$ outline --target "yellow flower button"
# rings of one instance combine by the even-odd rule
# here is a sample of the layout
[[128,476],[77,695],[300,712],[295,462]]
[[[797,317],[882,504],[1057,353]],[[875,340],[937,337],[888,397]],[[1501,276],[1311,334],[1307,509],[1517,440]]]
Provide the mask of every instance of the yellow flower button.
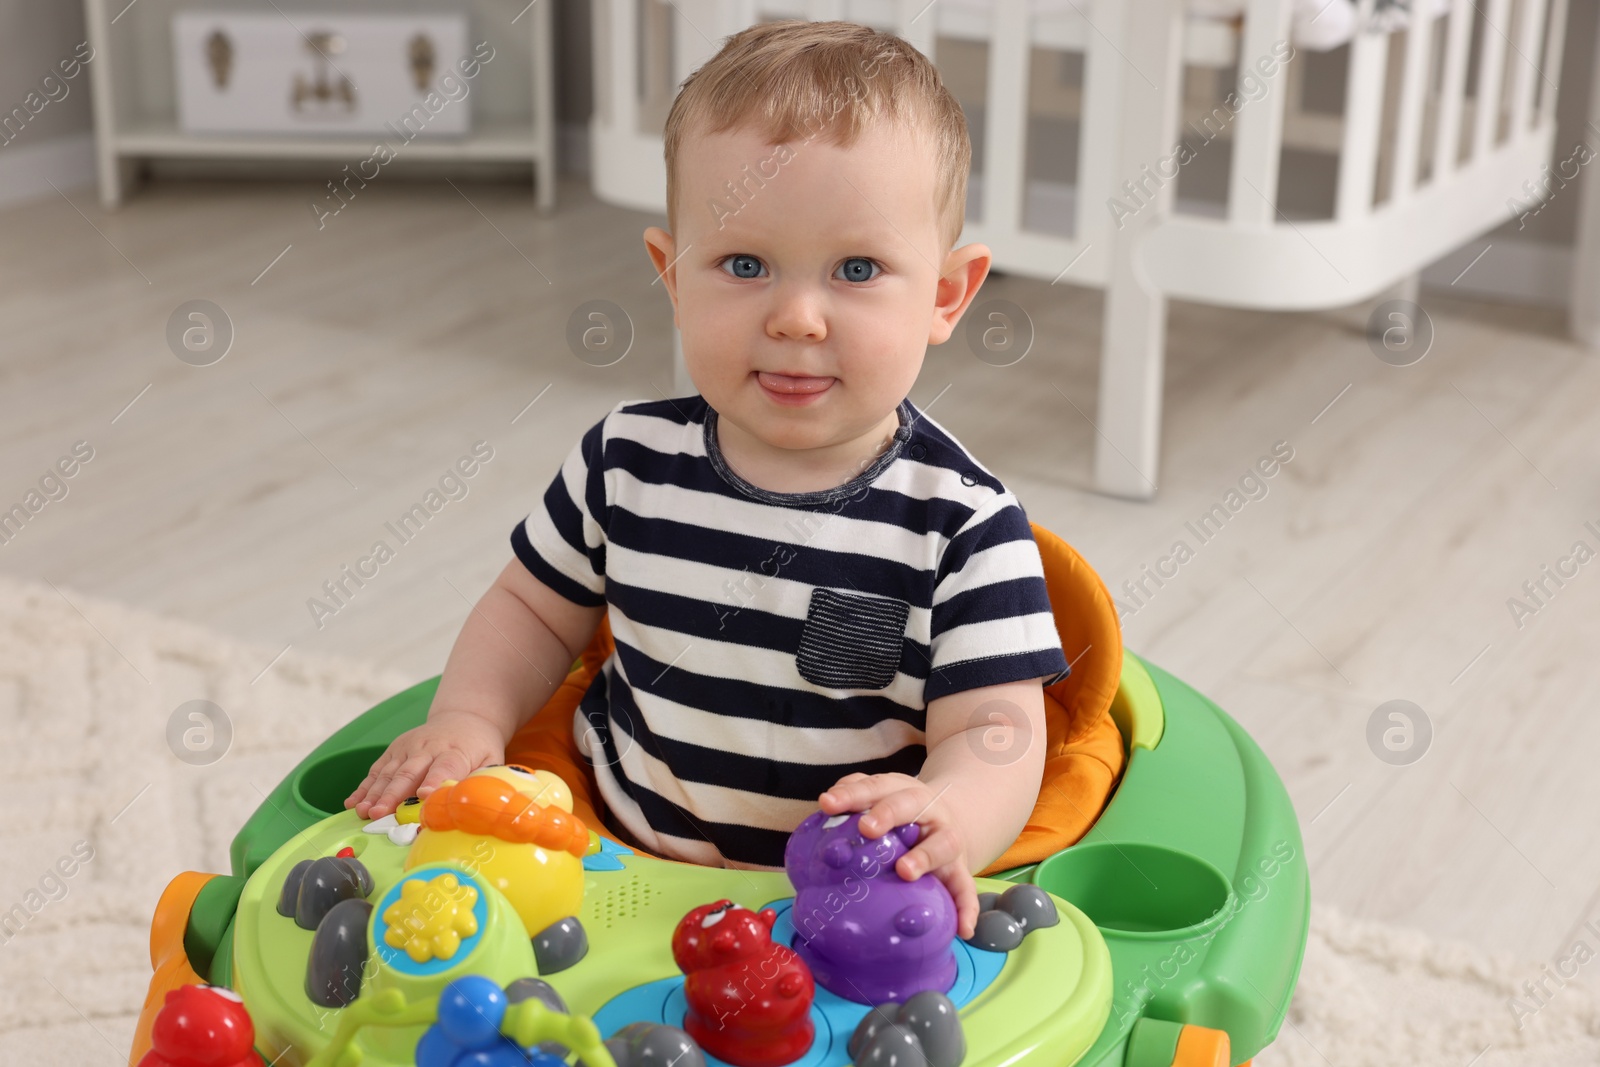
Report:
[[400,898],[385,910],[382,917],[388,928],[384,936],[385,943],[391,947],[404,950],[414,963],[423,963],[433,959],[451,959],[459,949],[463,938],[470,937],[477,932],[478,926],[473,910],[479,895],[474,886],[462,885],[456,875],[445,873],[431,879],[410,879],[402,885]]

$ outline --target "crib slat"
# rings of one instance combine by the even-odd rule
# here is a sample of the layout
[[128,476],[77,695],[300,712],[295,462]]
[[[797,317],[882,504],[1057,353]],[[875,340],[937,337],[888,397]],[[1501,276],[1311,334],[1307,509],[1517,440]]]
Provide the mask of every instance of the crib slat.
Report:
[[[1107,207],[1112,197],[1120,197],[1119,183],[1130,177],[1117,172],[1121,116],[1123,112],[1123,82],[1126,63],[1080,20],[1082,31],[1092,36],[1084,45],[1083,96],[1092,105],[1083,108],[1077,180],[1081,193],[1076,206],[1075,239],[1086,244],[1101,243],[1104,249],[1111,217]],[[1096,0],[1086,16],[1094,25],[1118,25],[1123,16],[1120,0]]]
[[1555,121],[1555,100],[1558,92],[1549,86],[1562,84],[1562,60],[1566,54],[1563,48],[1566,38],[1566,0],[1550,0],[1550,17],[1546,24],[1544,47],[1546,58],[1544,62],[1544,92],[1539,100],[1539,111],[1538,126]]
[[1517,37],[1517,54],[1512,61],[1515,65],[1511,118],[1511,138],[1520,138],[1527,129],[1534,125],[1533,100],[1538,77],[1539,45],[1543,29],[1543,20],[1548,8],[1548,0],[1521,0],[1521,20]]
[[[1242,80],[1248,72],[1268,86],[1262,97],[1250,101],[1240,85],[1235,89],[1243,103],[1235,121],[1228,207],[1230,221],[1238,225],[1269,227],[1276,217],[1284,114],[1289,78],[1273,50],[1289,39],[1291,6],[1283,0],[1249,0],[1238,69]],[[1270,62],[1276,71],[1270,80],[1263,77],[1257,63]]]
[[1536,124],[1542,127],[1545,123],[1554,121],[1554,109],[1558,93],[1551,86],[1560,86],[1564,54],[1564,41],[1567,16],[1568,0],[1551,0],[1545,49],[1546,62],[1544,73],[1546,84],[1541,99]]
[[1030,56],[1026,6],[1019,0],[1003,0],[993,8],[988,59],[984,157],[982,222],[985,230],[1008,237],[1021,229],[1023,183],[1025,179],[1028,73]]
[[1440,92],[1440,106],[1433,159],[1433,181],[1437,183],[1457,169],[1460,155],[1460,132],[1465,90],[1465,79],[1474,11],[1473,0],[1452,0],[1448,26],[1443,80]]
[[659,0],[643,0],[637,4],[642,32],[639,36],[641,92],[653,95],[661,91],[664,85],[677,85],[679,80],[672,68],[672,22],[675,16],[674,10]]
[[1398,202],[1410,197],[1417,186],[1421,123],[1425,98],[1434,21],[1429,3],[1413,4],[1411,23],[1407,31],[1407,44],[1402,85],[1394,169],[1391,180],[1391,201]]
[[1477,160],[1492,149],[1500,112],[1500,101],[1507,42],[1505,34],[1511,0],[1491,0],[1485,16],[1488,26],[1483,34],[1479,60],[1473,147],[1473,160]]
[[[1336,210],[1336,218],[1342,222],[1363,218],[1371,212],[1381,127],[1381,114],[1389,44],[1389,35],[1359,30],[1351,43],[1345,107],[1345,125],[1340,157]],[[1372,16],[1374,0],[1361,0],[1358,9],[1357,26],[1365,26]]]

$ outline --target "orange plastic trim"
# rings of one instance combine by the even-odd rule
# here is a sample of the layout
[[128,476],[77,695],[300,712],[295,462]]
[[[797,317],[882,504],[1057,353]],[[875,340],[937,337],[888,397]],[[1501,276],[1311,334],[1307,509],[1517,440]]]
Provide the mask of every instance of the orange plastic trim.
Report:
[[202,888],[217,875],[203,872],[182,872],[171,881],[160,897],[151,923],[150,958],[154,971],[137,1024],[129,1061],[130,1067],[135,1067],[151,1047],[150,1033],[152,1024],[169,991],[190,984],[204,984],[206,980],[195,972],[186,955],[183,940],[192,908]]
[[1179,1036],[1171,1067],[1230,1067],[1230,1039],[1226,1031],[1184,1024]]

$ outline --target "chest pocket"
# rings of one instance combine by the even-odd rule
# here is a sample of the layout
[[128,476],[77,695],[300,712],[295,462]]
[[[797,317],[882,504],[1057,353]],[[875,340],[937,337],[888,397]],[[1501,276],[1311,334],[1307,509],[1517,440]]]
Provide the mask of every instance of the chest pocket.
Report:
[[901,657],[905,628],[909,613],[909,604],[891,598],[817,588],[812,593],[796,657],[798,672],[806,680],[821,687],[844,689],[884,689],[895,679]]

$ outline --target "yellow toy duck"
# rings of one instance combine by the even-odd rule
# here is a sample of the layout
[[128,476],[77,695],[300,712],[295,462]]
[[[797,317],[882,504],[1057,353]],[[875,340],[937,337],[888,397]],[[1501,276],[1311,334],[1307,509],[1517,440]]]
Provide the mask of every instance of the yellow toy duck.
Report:
[[572,796],[566,782],[551,772],[512,765],[479,769],[460,781],[447,781],[417,806],[419,828],[402,865],[407,871],[424,864],[449,860],[495,886],[509,901],[531,936],[579,912],[584,889],[583,857],[596,849],[597,838],[572,811]]

